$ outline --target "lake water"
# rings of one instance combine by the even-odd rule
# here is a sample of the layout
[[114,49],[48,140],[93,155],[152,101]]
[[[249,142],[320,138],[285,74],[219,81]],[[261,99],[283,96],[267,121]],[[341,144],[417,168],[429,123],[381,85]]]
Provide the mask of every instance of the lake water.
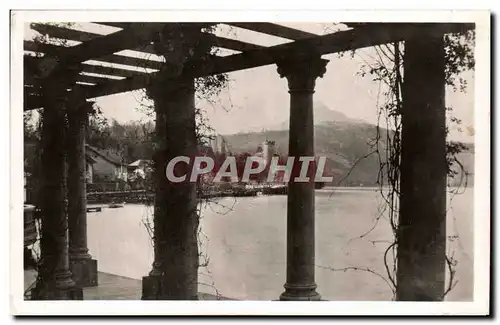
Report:
[[[231,298],[249,300],[275,300],[282,293],[286,272],[286,196],[261,196],[244,198],[224,198],[215,203],[205,205],[202,210],[201,234],[201,252],[210,259],[208,267],[200,269],[200,292],[215,293],[214,286],[221,295]],[[393,237],[385,213],[375,228],[365,236],[359,237],[372,228],[383,207],[382,200],[377,192],[370,190],[343,189],[335,191],[332,196],[329,190],[317,191],[316,198],[316,273],[317,290],[326,300],[392,300],[392,291],[384,279],[374,274],[358,270],[334,271],[348,267],[367,268],[385,276],[383,253]],[[98,261],[99,271],[140,279],[150,271],[153,258],[152,243],[144,222],[153,212],[153,208],[142,205],[128,205],[118,209],[105,209],[101,212],[88,214],[88,243],[90,252]],[[447,295],[447,300],[469,301],[473,299],[473,188],[462,194],[449,197],[448,216],[448,250],[458,262],[456,269],[457,286]]]

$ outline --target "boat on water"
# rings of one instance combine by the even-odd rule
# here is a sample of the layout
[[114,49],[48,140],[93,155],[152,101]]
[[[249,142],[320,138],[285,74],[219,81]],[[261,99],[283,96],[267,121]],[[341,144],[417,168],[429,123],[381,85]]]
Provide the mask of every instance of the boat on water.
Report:
[[87,206],[86,210],[88,213],[93,212],[101,212],[102,210],[102,206]]
[[124,207],[124,204],[122,203],[112,203],[108,205],[108,208],[120,208]]
[[287,186],[285,185],[270,185],[272,186],[265,187],[263,188],[262,193],[265,195],[286,195],[287,193]]

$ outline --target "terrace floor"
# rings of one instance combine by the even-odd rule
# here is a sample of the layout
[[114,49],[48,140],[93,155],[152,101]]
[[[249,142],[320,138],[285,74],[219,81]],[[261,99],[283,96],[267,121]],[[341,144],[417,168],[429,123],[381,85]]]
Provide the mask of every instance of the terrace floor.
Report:
[[[98,278],[99,286],[84,288],[83,292],[84,300],[141,300],[142,282],[143,281],[116,275],[100,272],[98,274]],[[26,290],[33,284],[36,278],[36,271],[32,270],[24,270],[24,285]],[[228,298],[222,297],[218,297],[212,294],[199,292],[199,300],[229,300]]]

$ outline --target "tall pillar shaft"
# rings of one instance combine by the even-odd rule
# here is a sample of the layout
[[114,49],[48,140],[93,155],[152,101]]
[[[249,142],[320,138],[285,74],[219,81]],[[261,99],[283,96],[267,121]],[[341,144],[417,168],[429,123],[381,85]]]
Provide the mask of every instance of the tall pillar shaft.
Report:
[[[162,215],[164,215],[163,199],[161,194],[162,192],[162,187],[163,179],[165,176],[165,169],[164,162],[161,158],[161,154],[166,151],[166,134],[165,130],[166,124],[165,113],[162,109],[158,109],[159,105],[155,105],[156,116],[155,131],[155,136],[154,140],[156,149],[153,159],[154,191],[155,191],[154,204],[154,225],[156,225],[158,218]],[[159,246],[161,242],[155,232],[153,240],[154,246],[154,260],[152,265],[152,269],[149,274],[151,276],[160,276],[162,273],[161,256]]]
[[402,126],[401,190],[397,261],[397,300],[406,301],[438,301],[443,300],[445,285],[446,251],[446,184],[447,178],[445,112],[445,75],[444,46],[443,37],[423,36],[405,41]]
[[79,107],[68,107],[67,113],[68,121],[68,134],[67,151],[68,173],[67,183],[68,197],[69,249],[70,267],[72,272],[73,280],[80,286],[97,286],[97,261],[93,260],[89,252],[87,243],[86,176],[85,139],[88,120],[88,114],[92,107],[93,103],[83,102]]
[[67,222],[65,199],[65,152],[64,148],[65,136],[65,112],[64,95],[65,89],[56,84],[44,87],[44,108],[42,114],[42,144],[43,148],[41,160],[42,168],[42,188],[40,192],[41,198],[42,221],[41,226],[41,262],[36,286],[33,292],[33,299],[51,300],[82,299],[82,290],[77,289],[71,275],[69,267]]
[[179,156],[195,157],[197,150],[197,142],[195,128],[194,82],[192,78],[180,78],[172,82],[156,85],[149,90],[155,102],[159,135],[165,138],[158,141],[159,146],[154,158],[156,190],[154,224],[155,261],[150,276],[143,278],[143,299],[180,300],[197,300],[198,286],[198,246],[197,242],[198,218],[196,207],[196,184],[189,182],[189,174],[185,182],[175,183],[168,179],[165,172],[168,162]]
[[[296,182],[292,179],[288,186],[287,229],[287,266],[285,290],[280,296],[280,300],[320,300],[320,296],[316,291],[317,286],[315,282],[315,205],[314,180],[310,178],[310,182]],[[278,63],[278,71],[281,76],[287,78],[289,87],[290,103],[289,157],[295,157],[295,165],[300,157],[314,157],[314,132],[313,109],[313,96],[316,79],[324,74],[326,70],[326,62],[318,57],[296,58]]]

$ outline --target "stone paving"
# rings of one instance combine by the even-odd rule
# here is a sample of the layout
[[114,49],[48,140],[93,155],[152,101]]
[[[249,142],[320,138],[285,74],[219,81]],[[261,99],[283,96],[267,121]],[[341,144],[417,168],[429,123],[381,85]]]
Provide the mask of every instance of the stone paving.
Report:
[[[96,287],[92,287],[84,288],[84,300],[141,300],[142,281],[135,279],[119,276],[107,273],[99,272],[98,275],[98,281],[99,285]],[[36,272],[32,270],[24,270],[24,281],[25,289],[28,289],[34,282],[36,278]],[[229,300],[228,298],[222,297],[217,298],[215,295],[199,292],[199,300]]]

